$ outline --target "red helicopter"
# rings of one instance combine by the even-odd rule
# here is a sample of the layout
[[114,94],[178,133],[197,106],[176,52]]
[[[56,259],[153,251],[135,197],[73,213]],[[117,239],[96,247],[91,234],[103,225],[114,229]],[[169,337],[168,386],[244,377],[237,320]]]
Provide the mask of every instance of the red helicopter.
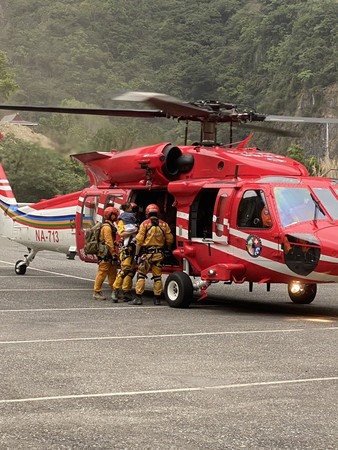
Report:
[[[288,121],[326,123],[338,123],[337,119],[296,118],[258,114],[252,111],[240,111],[235,105],[213,101],[185,103],[163,94],[131,92],[118,96],[116,100],[146,101],[157,109],[99,109],[6,105],[0,105],[0,109],[12,110],[152,118],[157,117],[175,118],[186,123],[185,145],[165,143],[118,152],[113,150],[109,153],[98,152],[71,155],[86,167],[91,183],[90,187],[82,191],[24,206],[18,205],[4,172],[0,165],[0,233],[26,246],[29,253],[15,265],[15,273],[23,275],[39,250],[51,250],[65,253],[72,260],[76,254],[85,262],[96,262],[96,257],[84,252],[84,238],[86,230],[102,218],[104,208],[109,204],[118,207],[125,201],[131,201],[139,206],[142,221],[146,207],[150,202],[159,205],[164,219],[168,222],[175,236],[175,244],[171,255],[164,260],[163,272],[168,274],[164,288],[165,299],[171,307],[188,307],[195,291],[200,293],[200,299],[207,296],[206,292],[210,284],[220,282],[226,284],[247,282],[251,292],[254,283],[265,284],[269,292],[271,283],[287,284],[289,296],[294,303],[307,304],[315,299],[318,283],[338,283],[338,180],[310,176],[303,165],[287,157],[262,151],[249,145],[251,135],[239,143],[232,143],[232,126],[254,122]],[[201,137],[199,142],[187,146],[188,126],[189,121],[201,122]],[[230,123],[230,145],[217,144],[217,125],[224,122]]]

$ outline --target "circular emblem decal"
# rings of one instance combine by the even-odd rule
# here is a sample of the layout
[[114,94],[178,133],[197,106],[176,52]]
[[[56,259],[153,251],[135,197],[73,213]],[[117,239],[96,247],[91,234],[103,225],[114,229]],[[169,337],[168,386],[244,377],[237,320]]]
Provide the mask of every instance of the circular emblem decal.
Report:
[[253,257],[257,257],[260,255],[262,248],[262,242],[260,238],[256,235],[249,235],[246,241],[246,246],[248,254]]

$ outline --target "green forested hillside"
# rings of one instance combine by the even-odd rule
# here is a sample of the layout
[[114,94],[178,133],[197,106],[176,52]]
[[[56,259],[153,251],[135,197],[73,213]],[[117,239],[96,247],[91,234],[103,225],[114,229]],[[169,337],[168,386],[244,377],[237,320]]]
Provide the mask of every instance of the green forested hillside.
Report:
[[[8,68],[0,61],[0,95],[9,94],[8,101],[26,104],[59,104],[63,101],[73,104],[82,103],[113,108],[112,96],[118,92],[128,90],[142,90],[168,93],[187,101],[209,98],[249,105],[264,113],[337,117],[338,82],[337,78],[338,0],[164,0],[160,2],[153,0],[2,0],[0,7],[0,50],[7,56]],[[88,151],[101,144],[104,150],[113,146],[119,149],[173,138],[178,144],[182,130],[176,123],[145,124],[142,120],[85,121],[80,118],[56,118],[46,117],[39,121],[44,124],[42,131],[54,137],[66,151]],[[322,156],[325,149],[325,129],[314,125],[301,130],[304,136],[297,141],[308,153]],[[255,135],[255,143],[275,151],[284,151],[294,141]],[[336,125],[330,128],[330,154],[338,153]],[[7,91],[1,83],[4,77],[7,81]]]
[[20,87],[13,99],[32,102],[53,102],[68,98],[104,105],[109,104],[110,94],[115,91],[129,89],[161,91],[189,100],[211,97],[263,107],[267,113],[293,112],[296,106],[295,99],[301,89],[320,89],[337,82],[338,5],[336,0],[163,0],[160,6],[157,0],[11,0],[4,3],[1,16],[1,48],[7,55]]

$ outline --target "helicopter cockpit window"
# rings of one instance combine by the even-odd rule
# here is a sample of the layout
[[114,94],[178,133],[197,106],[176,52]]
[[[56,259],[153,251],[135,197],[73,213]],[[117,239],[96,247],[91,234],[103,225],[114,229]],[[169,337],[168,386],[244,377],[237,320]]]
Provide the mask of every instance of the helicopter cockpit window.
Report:
[[334,187],[334,190],[338,198],[338,185]]
[[237,226],[240,228],[269,228],[272,226],[272,222],[269,210],[268,209],[266,199],[263,191],[259,190],[246,190],[239,204],[237,218]]
[[274,190],[276,202],[282,226],[286,227],[292,224],[309,221],[316,219],[326,219],[325,215],[316,204],[308,188],[275,187]]
[[82,207],[81,220],[81,228],[82,230],[86,230],[92,227],[96,222],[97,209],[99,202],[99,196],[94,196],[90,195],[85,197],[83,203]]

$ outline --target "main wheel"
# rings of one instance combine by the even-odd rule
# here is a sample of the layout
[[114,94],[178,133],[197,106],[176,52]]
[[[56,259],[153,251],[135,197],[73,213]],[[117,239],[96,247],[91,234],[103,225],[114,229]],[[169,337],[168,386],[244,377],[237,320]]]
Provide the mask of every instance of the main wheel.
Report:
[[316,296],[317,290],[317,285],[315,284],[303,284],[299,285],[299,291],[297,292],[292,292],[291,289],[291,285],[288,286],[288,292],[289,296],[293,303],[300,304],[309,304],[313,301]]
[[20,275],[24,275],[26,272],[27,266],[24,262],[23,260],[18,260],[15,265],[15,270],[16,274]]
[[165,298],[169,306],[177,308],[185,308],[189,307],[191,301],[193,296],[193,286],[190,277],[184,272],[177,271],[170,274],[167,279],[165,284],[164,291]]

